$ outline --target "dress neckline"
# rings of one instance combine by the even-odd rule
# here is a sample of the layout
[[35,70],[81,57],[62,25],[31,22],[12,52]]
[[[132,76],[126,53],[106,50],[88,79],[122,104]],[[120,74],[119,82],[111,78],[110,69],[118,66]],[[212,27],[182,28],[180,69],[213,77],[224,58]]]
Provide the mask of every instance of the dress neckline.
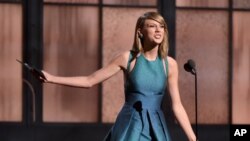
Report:
[[146,57],[143,53],[139,54],[147,61],[149,62],[153,62],[157,61],[158,57],[158,54],[154,60],[150,60],[147,58]]

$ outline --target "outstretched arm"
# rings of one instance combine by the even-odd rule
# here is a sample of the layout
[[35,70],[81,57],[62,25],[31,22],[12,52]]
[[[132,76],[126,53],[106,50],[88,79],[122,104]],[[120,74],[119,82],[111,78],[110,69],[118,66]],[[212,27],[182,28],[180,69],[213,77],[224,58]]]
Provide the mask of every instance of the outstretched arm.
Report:
[[118,72],[122,69],[125,68],[128,58],[128,56],[129,52],[125,52],[114,59],[106,66],[97,71],[92,74],[88,76],[84,76],[66,77],[56,76],[48,73],[44,71],[42,71],[46,78],[47,79],[43,79],[44,82],[58,84],[63,85],[76,87],[89,88],[96,84],[97,84],[109,78]]
[[169,90],[172,102],[173,111],[177,120],[187,136],[189,140],[190,141],[196,141],[196,138],[191,126],[189,119],[185,110],[181,102],[178,85],[178,67],[176,61],[170,57],[168,57],[169,67],[169,71],[168,80]]

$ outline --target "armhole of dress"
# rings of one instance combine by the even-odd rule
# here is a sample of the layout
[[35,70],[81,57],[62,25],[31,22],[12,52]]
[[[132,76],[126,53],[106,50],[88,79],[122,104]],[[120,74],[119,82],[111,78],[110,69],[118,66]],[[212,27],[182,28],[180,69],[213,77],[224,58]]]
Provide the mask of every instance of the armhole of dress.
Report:
[[130,50],[129,57],[127,64],[127,72],[130,72],[130,66],[132,59],[132,54]]
[[[134,55],[132,51],[131,50],[129,55],[128,63],[127,63],[127,73],[128,73],[133,70],[132,70],[135,66],[133,66],[133,68],[131,69],[131,63],[134,59],[137,59],[141,55],[141,53],[139,53],[135,56],[135,54]],[[134,65],[136,65],[134,64]],[[136,63],[136,62],[135,62]]]
[[169,66],[168,63],[168,59],[166,57],[166,63],[165,61],[166,65],[166,76],[168,76],[169,67],[167,66]]
[[164,71],[167,78],[168,74],[168,62],[167,57],[166,59],[162,59],[163,61],[162,60],[163,63]]

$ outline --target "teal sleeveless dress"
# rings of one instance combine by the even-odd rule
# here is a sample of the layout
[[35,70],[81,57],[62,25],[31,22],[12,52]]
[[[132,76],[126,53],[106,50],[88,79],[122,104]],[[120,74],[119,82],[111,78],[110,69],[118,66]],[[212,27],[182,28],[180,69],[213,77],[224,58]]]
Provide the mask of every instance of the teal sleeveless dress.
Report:
[[[129,61],[127,67],[128,71],[126,75],[125,88],[125,102],[113,126],[104,140],[107,141],[167,141],[171,141],[169,133],[163,112],[161,108],[161,104],[165,93],[167,78],[168,62],[162,59],[158,56],[155,61],[150,61],[145,58],[143,54],[139,54],[139,55],[133,58],[132,51],[129,57]],[[129,73],[131,61],[136,58],[134,67]]]

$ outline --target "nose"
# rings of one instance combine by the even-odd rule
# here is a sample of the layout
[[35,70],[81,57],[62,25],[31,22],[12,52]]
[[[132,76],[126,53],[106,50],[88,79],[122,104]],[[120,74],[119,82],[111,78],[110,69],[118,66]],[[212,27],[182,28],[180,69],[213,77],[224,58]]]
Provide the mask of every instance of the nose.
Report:
[[165,29],[160,25],[156,25],[155,28],[156,31],[161,31]]
[[155,30],[158,31],[160,31],[161,26],[160,28],[160,26],[156,26]]
[[161,26],[156,26],[155,29],[155,31],[159,32],[160,30],[161,32]]

